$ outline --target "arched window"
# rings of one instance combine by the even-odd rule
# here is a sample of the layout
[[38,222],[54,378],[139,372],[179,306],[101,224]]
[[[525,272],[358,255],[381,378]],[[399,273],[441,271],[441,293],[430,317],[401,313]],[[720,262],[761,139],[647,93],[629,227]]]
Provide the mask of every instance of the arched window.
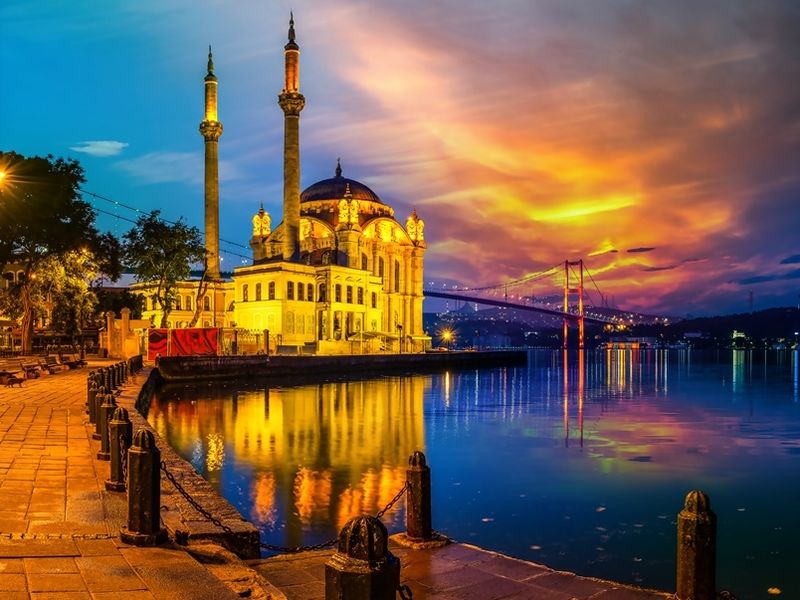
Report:
[[255,290],[255,300],[259,302],[262,298],[262,285],[259,281],[259,283],[256,283]]
[[242,301],[246,303],[249,299],[249,288],[248,284],[244,284],[242,287]]
[[299,301],[303,301],[304,299],[304,287],[305,287],[302,283],[298,283],[297,286],[297,300]]
[[276,285],[274,281],[270,281],[268,284],[268,299],[270,300],[274,300],[275,298],[276,289]]
[[349,285],[346,288],[346,302],[350,304],[353,303],[353,286]]
[[204,310],[211,310],[210,304],[210,300],[209,296],[204,296]]
[[294,282],[291,281],[287,281],[287,283],[286,296],[287,300],[293,300],[294,298]]
[[186,296],[185,299],[185,304],[186,310],[192,310],[192,296]]
[[336,284],[335,287],[335,296],[334,301],[337,302],[341,302],[342,295],[342,291],[341,284]]
[[364,304],[364,290],[362,287],[358,287],[357,292],[357,303],[361,305]]
[[377,308],[377,296],[376,292],[372,292],[371,295],[371,308]]
[[384,261],[383,257],[379,257],[378,260],[378,276],[382,278],[384,277]]
[[394,292],[400,292],[400,265],[399,261],[395,261],[394,266]]
[[326,284],[324,283],[320,283],[319,285],[318,300],[320,302],[326,302]]
[[181,298],[178,294],[175,298],[175,310],[182,310],[181,305]]
[[307,284],[307,300],[313,302],[314,299],[313,296],[314,287],[312,283],[308,283],[310,284]]
[[368,270],[368,257],[366,253],[362,253],[361,260],[361,269],[364,270]]

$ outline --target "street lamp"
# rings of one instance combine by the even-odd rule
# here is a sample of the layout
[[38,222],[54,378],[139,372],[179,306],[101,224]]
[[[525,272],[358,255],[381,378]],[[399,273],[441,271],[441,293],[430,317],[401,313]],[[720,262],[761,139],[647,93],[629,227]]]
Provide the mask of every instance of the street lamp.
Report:
[[441,342],[450,350],[450,345],[454,337],[454,332],[450,329],[445,329],[440,334],[441,338]]

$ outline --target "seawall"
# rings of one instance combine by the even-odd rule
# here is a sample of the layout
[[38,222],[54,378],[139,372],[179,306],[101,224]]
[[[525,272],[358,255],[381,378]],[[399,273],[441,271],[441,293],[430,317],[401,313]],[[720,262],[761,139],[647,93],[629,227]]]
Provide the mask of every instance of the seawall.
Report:
[[195,380],[223,379],[244,377],[287,378],[298,379],[303,378],[340,377],[352,375],[363,376],[367,374],[378,376],[385,374],[431,372],[449,369],[482,368],[509,366],[522,366],[527,364],[527,352],[518,350],[513,351],[439,352],[420,354],[386,354],[309,356],[282,355],[161,357],[158,362],[158,370],[162,379],[168,382]]

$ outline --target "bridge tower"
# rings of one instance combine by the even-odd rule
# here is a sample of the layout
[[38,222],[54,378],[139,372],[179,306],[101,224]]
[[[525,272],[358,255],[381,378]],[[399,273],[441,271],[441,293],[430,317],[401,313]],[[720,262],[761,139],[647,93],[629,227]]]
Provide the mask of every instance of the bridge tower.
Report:
[[[577,307],[578,339],[579,349],[584,349],[585,344],[584,329],[584,270],[583,259],[576,261],[565,261],[564,266],[564,313],[569,313],[569,303],[571,297],[577,296]],[[563,322],[563,348],[567,350],[568,344],[569,318],[565,316]],[[578,273],[571,276],[571,271],[570,267],[578,267]]]

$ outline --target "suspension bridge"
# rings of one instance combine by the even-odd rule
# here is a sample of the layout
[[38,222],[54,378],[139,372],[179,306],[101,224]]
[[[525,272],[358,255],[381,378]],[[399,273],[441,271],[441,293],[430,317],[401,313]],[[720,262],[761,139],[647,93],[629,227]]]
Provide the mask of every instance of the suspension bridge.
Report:
[[[585,348],[585,323],[592,323],[618,325],[619,319],[611,315],[590,311],[591,307],[608,307],[604,296],[582,259],[557,264],[544,271],[527,275],[521,278],[495,285],[478,287],[453,287],[449,291],[429,289],[423,291],[426,297],[461,301],[538,313],[563,319],[563,344],[566,349],[570,325],[577,327],[579,348]],[[554,296],[538,297],[532,292],[534,284],[548,279],[561,279],[559,287],[563,295],[563,301],[554,302]],[[599,298],[599,303],[593,298],[592,291],[585,286],[587,276]],[[526,289],[529,293],[517,292]]]

